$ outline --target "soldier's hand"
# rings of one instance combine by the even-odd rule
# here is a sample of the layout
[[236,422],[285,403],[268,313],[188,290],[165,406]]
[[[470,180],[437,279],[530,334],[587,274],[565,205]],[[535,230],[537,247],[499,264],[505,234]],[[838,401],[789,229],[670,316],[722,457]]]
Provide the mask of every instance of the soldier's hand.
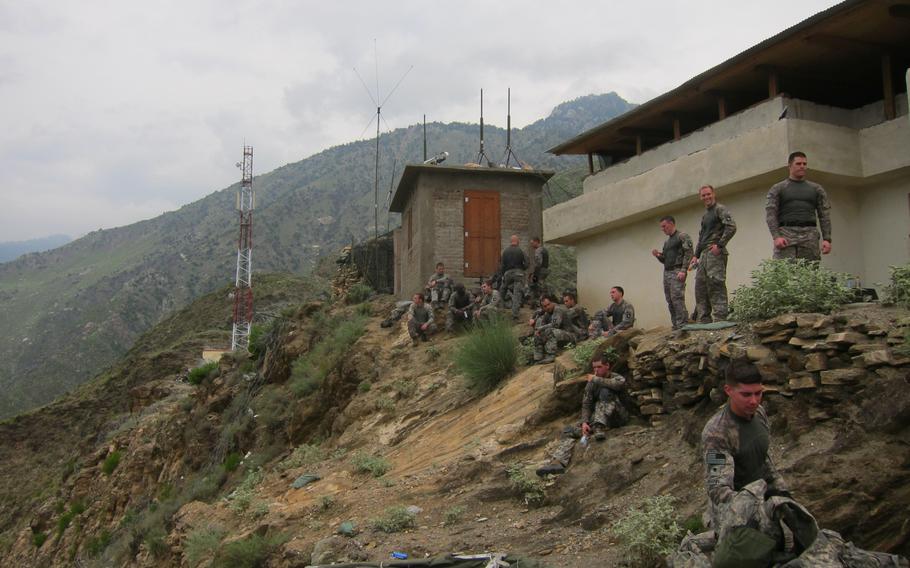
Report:
[[784,248],[788,246],[789,243],[787,239],[783,237],[779,237],[774,239],[774,247],[779,250]]
[[709,249],[712,254],[716,256],[720,255],[721,251],[720,247],[716,244],[712,244]]
[[680,271],[677,273],[677,277],[678,281],[683,282],[686,280],[687,275],[685,271]]
[[588,422],[584,422],[581,426],[583,435],[586,436],[590,435],[591,431],[591,427]]
[[830,241],[824,240],[822,240],[821,245],[821,250],[822,254],[828,254],[831,252],[832,248]]
[[654,257],[659,258],[661,253],[656,249],[652,249],[651,253]]
[[697,265],[698,261],[698,258],[695,256],[693,256],[689,263],[689,268],[690,270]]

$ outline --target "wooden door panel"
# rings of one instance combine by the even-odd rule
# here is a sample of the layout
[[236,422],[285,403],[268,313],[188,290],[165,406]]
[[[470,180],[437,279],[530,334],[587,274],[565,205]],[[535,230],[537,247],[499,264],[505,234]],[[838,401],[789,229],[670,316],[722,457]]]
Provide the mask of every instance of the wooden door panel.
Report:
[[465,236],[464,240],[465,262],[464,272],[465,276],[475,277],[490,276],[497,270],[499,264],[500,246],[500,233],[499,194],[495,192],[466,190],[464,196],[464,226]]

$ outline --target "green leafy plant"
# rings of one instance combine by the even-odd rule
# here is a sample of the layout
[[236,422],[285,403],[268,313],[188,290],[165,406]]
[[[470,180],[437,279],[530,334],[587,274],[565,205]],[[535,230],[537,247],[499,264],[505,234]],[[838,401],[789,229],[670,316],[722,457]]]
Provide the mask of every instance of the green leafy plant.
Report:
[[640,507],[632,506],[616,521],[611,526],[611,530],[618,538],[626,559],[634,567],[649,567],[661,564],[662,558],[671,553],[677,546],[682,535],[682,528],[677,524],[673,497],[668,495],[647,497],[642,503]]
[[769,259],[762,262],[758,269],[752,271],[752,285],[744,285],[737,288],[730,303],[734,318],[738,321],[752,321],[771,318],[784,313],[801,312],[811,312],[828,313],[837,307],[852,300],[854,294],[845,287],[846,275],[833,272],[806,260]]
[[350,460],[356,473],[368,473],[377,478],[383,476],[390,468],[389,462],[380,456],[376,456],[363,452],[357,452]]
[[507,469],[507,474],[513,489],[521,494],[525,503],[529,506],[535,507],[542,504],[545,497],[545,493],[543,483],[537,478],[533,476],[520,464],[512,464]]
[[326,511],[330,509],[334,506],[336,502],[335,498],[331,495],[322,495],[319,500],[319,509],[322,511]]
[[[595,338],[590,340],[582,342],[576,345],[572,351],[572,357],[574,362],[583,369],[590,369],[592,359],[607,338]],[[611,359],[611,363],[618,359],[618,354],[614,347],[608,347],[601,350],[601,352],[608,355]]]
[[395,405],[395,401],[388,396],[382,395],[374,400],[374,409],[378,411],[385,411],[394,409]]
[[392,384],[392,388],[397,392],[399,396],[406,399],[411,397],[416,393],[418,386],[415,381],[406,379],[398,379]]
[[365,319],[361,316],[356,316],[352,318],[336,318],[320,326],[323,329],[331,329],[329,333],[309,351],[301,356],[292,364],[291,383],[291,389],[298,396],[302,397],[311,394],[320,388],[323,382],[330,372],[337,367],[347,355],[349,347],[361,337],[365,331]]
[[479,392],[487,392],[496,387],[499,383],[513,372],[516,366],[519,352],[519,343],[513,333],[510,323],[503,319],[496,319],[479,324],[472,333],[468,334],[454,354],[454,362],[456,367],[464,376],[470,388]]
[[890,266],[890,283],[884,287],[886,301],[902,307],[910,309],[910,263],[903,266]]
[[305,465],[311,465],[322,461],[326,459],[326,452],[318,446],[309,444],[302,444],[293,450],[294,451],[277,466],[280,471],[301,467]]
[[367,317],[371,317],[373,313],[372,305],[368,302],[364,302],[359,304],[355,308],[355,313],[359,315]]
[[393,533],[400,532],[407,528],[413,528],[416,524],[416,515],[410,512],[406,507],[400,505],[392,507],[386,509],[382,517],[372,519],[370,522],[371,527],[375,530],[387,533]]
[[242,457],[240,453],[236,452],[232,452],[226,456],[222,465],[225,471],[232,472],[236,470],[239,466],[242,461]]
[[360,304],[365,302],[374,294],[374,290],[369,286],[363,283],[355,283],[348,291],[345,300],[348,305]]
[[227,497],[228,502],[231,509],[237,512],[243,512],[247,511],[252,503],[255,489],[262,480],[263,474],[260,468],[247,473],[244,479]]
[[466,510],[464,506],[455,506],[445,511],[444,516],[444,520],[443,524],[446,526],[452,526],[458,524],[461,520]]
[[287,537],[281,536],[267,538],[254,533],[246,538],[226,544],[218,551],[212,563],[212,568],[258,568],[264,566],[267,558]]
[[196,528],[188,534],[183,548],[185,557],[190,566],[198,566],[206,559],[214,555],[227,532],[219,525],[211,524],[203,527]]
[[212,376],[218,370],[218,362],[214,361],[210,361],[191,370],[187,377],[187,381],[191,384],[198,385]]
[[268,335],[274,321],[274,320],[268,324],[253,324],[250,329],[248,348],[249,353],[256,359],[262,357],[265,353]]
[[372,383],[367,380],[363,380],[365,381],[361,381],[358,385],[358,392],[362,393],[366,393],[370,391],[372,387]]
[[93,558],[99,556],[107,547],[111,541],[111,533],[104,529],[99,535],[89,538],[86,544],[86,550],[89,556]]
[[121,453],[119,450],[115,450],[107,455],[102,465],[101,469],[105,476],[110,476],[118,466],[120,462],[121,458]]
[[32,535],[32,543],[36,548],[40,548],[46,541],[48,537],[47,533],[43,532],[34,532]]

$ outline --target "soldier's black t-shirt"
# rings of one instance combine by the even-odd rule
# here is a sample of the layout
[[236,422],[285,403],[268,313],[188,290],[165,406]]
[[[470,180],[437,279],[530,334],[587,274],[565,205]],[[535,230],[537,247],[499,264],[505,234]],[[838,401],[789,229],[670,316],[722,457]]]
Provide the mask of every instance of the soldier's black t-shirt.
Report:
[[767,459],[770,441],[768,425],[763,421],[755,418],[747,420],[731,412],[739,431],[739,450],[734,456],[735,467],[734,482],[734,489],[738,491],[753,481],[760,479],[770,480],[770,473],[767,466]]

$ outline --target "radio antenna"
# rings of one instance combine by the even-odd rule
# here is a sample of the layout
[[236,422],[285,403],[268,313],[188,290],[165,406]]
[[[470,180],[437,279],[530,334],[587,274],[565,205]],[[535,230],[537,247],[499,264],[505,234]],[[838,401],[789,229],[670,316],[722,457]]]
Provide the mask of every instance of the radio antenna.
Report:
[[511,124],[510,101],[510,87],[507,92],[507,134],[506,149],[503,161],[504,167],[509,167],[511,159],[514,159],[517,166],[522,168],[522,163],[514,152],[511,145]]
[[478,164],[483,165],[485,161],[488,166],[492,167],[494,165],[486,155],[484,145],[484,130],[483,107],[483,90],[481,87],[480,92],[480,144],[478,153],[475,162]]

